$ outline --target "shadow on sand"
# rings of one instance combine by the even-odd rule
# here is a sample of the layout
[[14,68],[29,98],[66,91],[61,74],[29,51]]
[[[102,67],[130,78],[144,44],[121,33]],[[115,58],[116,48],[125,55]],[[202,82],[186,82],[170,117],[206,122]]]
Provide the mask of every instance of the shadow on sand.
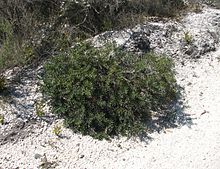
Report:
[[154,139],[149,135],[152,133],[156,132],[158,133],[165,132],[166,129],[177,128],[181,128],[181,126],[186,126],[190,128],[194,124],[191,115],[185,113],[185,111],[186,105],[184,105],[182,100],[183,98],[182,94],[180,94],[184,92],[184,89],[180,87],[178,87],[179,89],[179,91],[177,99],[174,103],[169,106],[164,110],[162,110],[159,112],[155,113],[149,121],[146,122],[146,128],[147,128],[146,132],[139,135],[139,138],[140,140],[148,143],[150,141]]

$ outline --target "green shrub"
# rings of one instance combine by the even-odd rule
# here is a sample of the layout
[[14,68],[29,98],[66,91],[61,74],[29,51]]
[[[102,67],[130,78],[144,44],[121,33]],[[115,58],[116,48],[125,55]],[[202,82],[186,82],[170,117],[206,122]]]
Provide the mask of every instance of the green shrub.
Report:
[[65,119],[65,124],[69,127],[84,134],[87,134],[97,138],[101,138],[116,135],[136,135],[143,131],[146,121],[151,118],[151,111],[157,111],[165,109],[176,97],[176,83],[172,69],[173,64],[170,59],[163,56],[158,56],[152,53],[139,57],[133,54],[124,52],[113,45],[108,45],[102,48],[97,49],[88,44],[80,44],[67,53],[64,53],[51,59],[45,66],[45,74],[43,78],[44,84],[42,87],[44,93],[50,98],[53,112],[59,115]]

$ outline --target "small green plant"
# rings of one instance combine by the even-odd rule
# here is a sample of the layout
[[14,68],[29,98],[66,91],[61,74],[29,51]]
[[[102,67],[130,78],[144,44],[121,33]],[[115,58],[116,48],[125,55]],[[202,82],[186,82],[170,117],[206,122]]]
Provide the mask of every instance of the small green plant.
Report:
[[35,105],[35,107],[36,113],[38,117],[41,117],[45,115],[45,113],[43,109],[44,108],[44,104],[43,101],[37,101]]
[[62,127],[60,125],[56,125],[55,127],[54,125],[53,132],[56,136],[60,136],[60,135],[62,131]]
[[184,40],[187,44],[191,44],[193,40],[193,37],[192,36],[189,32],[189,31],[185,32],[184,33]]
[[4,123],[4,115],[1,115],[0,113],[0,124],[3,125]]
[[171,60],[164,56],[158,56],[153,53],[146,54],[140,57],[117,48],[113,45],[106,45],[105,47],[97,49],[88,44],[83,43],[78,45],[68,52],[63,53],[51,59],[45,66],[45,74],[43,78],[44,83],[42,87],[43,92],[49,97],[51,101],[52,111],[56,114],[65,119],[65,124],[70,127],[75,131],[90,135],[96,138],[108,138],[115,135],[127,135],[127,136],[140,134],[144,129],[146,123],[151,117],[151,112],[165,110],[176,98],[176,82],[172,68],[173,64]]

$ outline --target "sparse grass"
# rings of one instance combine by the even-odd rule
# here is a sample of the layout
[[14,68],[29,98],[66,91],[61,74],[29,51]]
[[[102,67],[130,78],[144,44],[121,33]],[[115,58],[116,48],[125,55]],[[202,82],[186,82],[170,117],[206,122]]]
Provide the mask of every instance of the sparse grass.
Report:
[[0,124],[3,125],[4,123],[4,115],[0,114]]
[[41,117],[45,115],[45,113],[43,109],[44,108],[44,104],[43,101],[37,101],[35,104],[35,110],[38,117]]
[[193,41],[193,37],[190,33],[189,31],[185,32],[184,31],[184,36],[183,37],[184,41],[188,44],[191,44]]
[[59,125],[55,125],[53,129],[53,133],[57,136],[61,136],[60,135],[62,131],[62,127]]
[[16,36],[14,36],[14,34],[13,25],[9,22],[7,20],[3,19],[0,16],[0,37],[2,34],[2,38],[0,38],[1,43],[0,54],[0,73],[5,70],[5,69],[15,67],[13,66],[23,65],[31,61],[31,60],[34,56],[33,46],[32,48],[31,46],[26,44],[27,43],[23,41]]

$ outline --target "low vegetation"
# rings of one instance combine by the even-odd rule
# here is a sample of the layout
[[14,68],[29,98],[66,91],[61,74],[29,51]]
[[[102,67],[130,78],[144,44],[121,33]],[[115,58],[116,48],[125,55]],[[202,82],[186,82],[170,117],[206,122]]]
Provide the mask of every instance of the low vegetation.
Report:
[[183,39],[186,44],[191,44],[193,42],[193,38],[191,34],[189,33],[191,32],[186,31],[188,32],[184,32],[184,36]]
[[16,39],[13,33],[13,29],[11,23],[10,24],[7,20],[3,19],[0,18],[0,38],[2,35],[2,38],[0,40],[0,74],[4,69],[9,68],[11,68],[15,66],[27,64],[32,58],[34,55],[32,46],[29,45],[25,42],[20,39]]
[[91,37],[104,31],[119,29],[131,26],[144,21],[148,16],[171,17],[178,16],[183,8],[185,10],[185,6],[182,0],[111,0],[88,0],[84,1],[80,0],[76,1],[70,0],[35,0],[31,1],[23,0],[2,0],[0,3],[0,73],[6,69],[15,66],[21,66],[26,65],[34,61],[38,61],[48,56],[54,55],[69,48],[75,41],[80,41],[89,37]]
[[[152,53],[141,56],[137,56],[133,54],[124,52],[113,45],[109,45],[99,49],[93,48],[90,44],[80,43],[73,49],[69,48],[75,44],[100,33],[106,31],[120,29],[132,26],[147,20],[145,19],[150,16],[163,17],[177,17],[186,7],[182,0],[97,0],[34,0],[30,1],[24,0],[2,0],[0,3],[0,76],[6,69],[18,66],[20,67],[32,64],[39,64],[41,60],[51,58],[45,67],[44,84],[42,88],[45,94],[51,101],[52,111],[65,119],[65,123],[74,130],[83,134],[88,134],[96,138],[108,138],[115,135],[132,135],[139,134],[144,131],[145,124],[151,117],[151,111],[160,111],[166,108],[170,103],[176,99],[176,84],[172,68],[172,62],[164,56],[158,56]],[[36,104],[36,113],[39,117],[44,115],[41,104]],[[0,92],[4,89],[5,83],[4,79],[0,77]],[[59,133],[59,127],[54,133]]]
[[172,69],[173,64],[169,58],[151,53],[139,57],[131,53],[124,52],[113,45],[108,45],[102,48],[97,49],[88,44],[78,44],[75,48],[66,53],[63,53],[51,59],[45,66],[45,74],[43,78],[44,84],[42,90],[51,99],[52,111],[56,114],[65,119],[65,124],[70,127],[75,131],[90,135],[96,138],[100,138],[118,135],[134,135],[139,134],[143,131],[147,121],[151,118],[151,112],[165,110],[176,98],[176,83]]
[[35,107],[36,115],[39,117],[41,117],[45,115],[44,109],[44,105],[43,101],[38,101],[35,103]]
[[58,125],[56,125],[55,127],[54,125],[53,132],[56,136],[60,136],[60,135],[62,131],[62,127]]

